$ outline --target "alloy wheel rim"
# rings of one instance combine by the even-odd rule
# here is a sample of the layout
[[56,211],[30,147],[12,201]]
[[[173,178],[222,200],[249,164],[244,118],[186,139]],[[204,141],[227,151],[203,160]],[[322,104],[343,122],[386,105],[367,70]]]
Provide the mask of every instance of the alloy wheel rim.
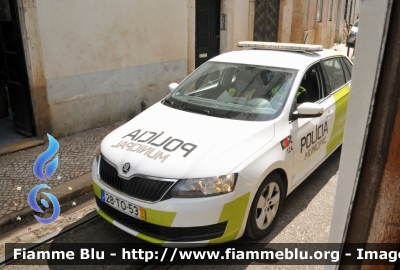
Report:
[[274,182],[270,182],[264,189],[261,193],[257,203],[256,216],[256,223],[258,228],[262,230],[266,229],[270,225],[274,219],[276,215],[279,206],[280,198],[280,190],[278,184]]

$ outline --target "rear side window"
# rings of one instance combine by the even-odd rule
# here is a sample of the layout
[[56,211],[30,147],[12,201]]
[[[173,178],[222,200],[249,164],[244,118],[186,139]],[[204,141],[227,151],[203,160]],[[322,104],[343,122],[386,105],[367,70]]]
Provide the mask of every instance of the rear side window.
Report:
[[351,79],[351,75],[344,61],[344,58],[341,58],[340,61],[342,65],[342,67],[344,71],[346,82],[346,83],[350,81]]
[[339,58],[330,58],[332,59],[325,60],[323,61],[323,65],[326,71],[326,73],[328,81],[330,88],[330,92],[334,92],[335,91],[346,83],[345,77]]

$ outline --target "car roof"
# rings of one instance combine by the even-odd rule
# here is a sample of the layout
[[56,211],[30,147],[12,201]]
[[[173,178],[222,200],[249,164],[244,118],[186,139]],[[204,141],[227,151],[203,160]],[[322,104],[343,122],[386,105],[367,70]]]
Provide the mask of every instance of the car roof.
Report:
[[222,54],[215,57],[209,61],[216,62],[220,62],[244,64],[267,66],[271,66],[275,67],[295,69],[305,69],[313,63],[321,59],[333,56],[342,56],[342,53],[338,51],[324,49],[323,51],[313,52],[307,52],[281,51],[275,50],[249,49],[245,49],[247,50],[234,51]]

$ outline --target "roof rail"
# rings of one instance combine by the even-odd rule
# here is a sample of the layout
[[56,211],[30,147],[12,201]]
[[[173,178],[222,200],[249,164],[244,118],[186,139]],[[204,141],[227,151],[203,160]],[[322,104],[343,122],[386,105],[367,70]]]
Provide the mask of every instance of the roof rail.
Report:
[[238,47],[249,48],[261,49],[272,50],[295,51],[300,52],[307,52],[322,51],[324,46],[320,45],[300,44],[292,43],[284,43],[268,42],[246,41],[242,41],[238,42]]

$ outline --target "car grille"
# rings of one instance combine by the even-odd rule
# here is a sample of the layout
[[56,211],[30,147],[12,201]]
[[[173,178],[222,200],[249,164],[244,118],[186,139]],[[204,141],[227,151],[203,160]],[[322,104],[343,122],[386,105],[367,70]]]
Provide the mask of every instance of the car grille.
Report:
[[120,177],[119,176],[116,168],[111,165],[103,158],[101,158],[99,172],[100,176],[100,180],[109,186],[118,191],[120,191],[129,196],[135,198],[146,201],[153,202],[161,200],[163,196],[172,186],[176,182],[157,180],[140,177],[132,177],[131,179],[127,180]]
[[102,201],[96,196],[96,202],[99,208],[112,218],[127,227],[136,231],[162,240],[171,241],[178,241],[182,242],[187,241],[199,241],[212,239],[220,237],[224,234],[227,222],[224,222],[212,225],[195,227],[166,227],[157,225],[140,220],[132,217],[115,209]]

